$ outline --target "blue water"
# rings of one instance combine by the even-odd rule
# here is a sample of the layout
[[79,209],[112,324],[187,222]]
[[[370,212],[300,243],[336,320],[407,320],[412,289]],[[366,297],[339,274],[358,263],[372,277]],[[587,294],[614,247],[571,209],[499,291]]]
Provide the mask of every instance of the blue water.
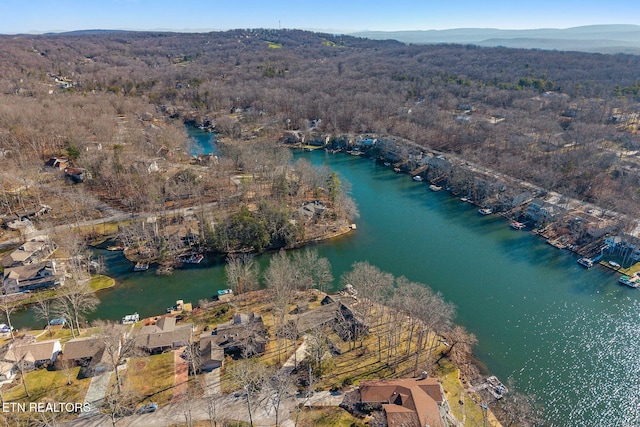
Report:
[[[361,157],[319,152],[296,152],[295,157],[304,157],[316,164],[325,164],[351,183],[353,195],[360,209],[357,230],[348,235],[315,245],[321,254],[329,259],[337,279],[355,262],[364,260],[396,275],[427,284],[457,306],[456,321],[478,337],[477,356],[489,370],[505,381],[511,377],[519,391],[536,395],[554,426],[579,426],[640,425],[640,291],[617,285],[617,275],[597,266],[587,271],[579,266],[573,254],[555,249],[528,232],[512,230],[507,221],[495,216],[479,216],[476,208],[442,192],[430,192],[427,186]],[[158,314],[179,299],[196,303],[200,298],[209,298],[219,289],[225,288],[223,266],[220,260],[207,259],[197,267],[176,271],[170,276],[157,276],[152,272],[132,273],[130,263],[119,254],[104,251],[110,274],[118,279],[117,287],[100,293],[101,304],[93,317],[117,319],[136,310],[143,316]],[[32,323],[28,316],[23,315],[15,320],[17,325]],[[269,254],[257,258],[263,266],[268,264]]]

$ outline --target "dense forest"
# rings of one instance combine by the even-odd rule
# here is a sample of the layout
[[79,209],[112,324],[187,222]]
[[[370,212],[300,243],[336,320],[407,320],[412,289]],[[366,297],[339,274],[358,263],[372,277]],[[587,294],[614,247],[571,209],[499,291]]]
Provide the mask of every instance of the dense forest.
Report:
[[[6,155],[5,182],[20,175],[32,180],[48,156],[65,154],[92,174],[91,188],[104,201],[120,200],[134,210],[153,203],[172,191],[140,180],[152,158],[187,159],[183,122],[215,128],[222,140],[269,142],[280,140],[285,132],[294,130],[314,139],[366,134],[412,141],[426,147],[452,153],[479,164],[566,195],[633,215],[640,206],[640,171],[636,154],[640,146],[637,130],[640,90],[637,72],[640,56],[611,55],[450,45],[421,46],[291,30],[236,30],[225,32],[191,34],[114,32],[2,37],[0,61],[0,147]],[[185,180],[175,179],[172,187],[186,186]],[[94,151],[96,144],[109,145],[109,149]]]

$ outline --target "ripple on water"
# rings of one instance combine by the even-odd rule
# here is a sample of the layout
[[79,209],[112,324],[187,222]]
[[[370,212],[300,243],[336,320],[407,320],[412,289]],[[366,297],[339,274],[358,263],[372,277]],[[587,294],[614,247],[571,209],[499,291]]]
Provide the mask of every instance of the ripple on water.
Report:
[[[622,425],[635,426],[640,425],[640,316],[640,302],[627,300],[622,303],[608,300],[610,310],[600,311],[590,310],[576,304],[565,304],[561,307],[551,307],[544,312],[526,319],[540,335],[539,340],[542,345],[531,353],[531,357],[519,371],[513,375],[519,389],[527,393],[538,391],[537,400],[543,404],[546,415],[551,425],[594,426],[612,425],[612,420],[618,420]],[[540,396],[540,390],[544,390],[544,395]]]

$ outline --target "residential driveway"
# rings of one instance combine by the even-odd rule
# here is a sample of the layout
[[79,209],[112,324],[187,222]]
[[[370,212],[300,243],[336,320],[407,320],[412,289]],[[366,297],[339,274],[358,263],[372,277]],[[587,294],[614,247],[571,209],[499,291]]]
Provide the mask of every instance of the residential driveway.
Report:
[[91,405],[91,410],[88,412],[83,412],[79,417],[86,417],[98,414],[99,410],[98,409],[107,391],[112,372],[109,371],[93,377],[86,393],[84,403]]
[[187,392],[189,363],[185,360],[181,356],[187,347],[183,347],[179,349],[174,351],[174,385],[172,402],[175,402],[181,399]]
[[301,403],[308,407],[318,407],[339,406],[342,402],[344,398],[344,394],[340,392],[321,391],[315,393],[309,398],[297,398],[298,403]]
[[296,367],[296,363],[301,362],[307,354],[307,339],[306,335],[305,335],[301,344],[296,350],[283,365],[280,370],[280,373],[284,375],[290,375]]
[[206,392],[206,396],[215,396],[221,394],[220,375],[220,368],[216,368],[209,372],[202,374],[205,376]]

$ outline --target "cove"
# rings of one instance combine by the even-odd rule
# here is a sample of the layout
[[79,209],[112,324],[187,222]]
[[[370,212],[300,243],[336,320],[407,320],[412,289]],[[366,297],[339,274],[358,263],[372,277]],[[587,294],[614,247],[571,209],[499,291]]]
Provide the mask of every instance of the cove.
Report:
[[[478,337],[477,355],[491,373],[498,375],[504,383],[512,376],[516,390],[536,395],[553,426],[640,425],[639,405],[640,401],[640,292],[616,284],[618,276],[598,266],[587,271],[579,266],[574,255],[554,248],[530,233],[511,229],[508,222],[496,216],[479,216],[476,208],[442,192],[431,192],[426,185],[361,157],[318,152],[296,152],[295,157],[308,159],[315,164],[325,164],[350,183],[361,214],[357,230],[345,236],[315,245],[319,252],[330,260],[336,279],[356,261],[366,261],[396,275],[427,284],[457,306],[457,321]],[[130,264],[121,254],[104,251],[109,275],[118,279],[117,287],[100,292],[101,304],[92,316],[116,320],[135,311],[145,316],[161,313],[178,298],[196,303],[225,287],[222,261],[207,259],[201,266],[176,271],[170,276],[157,276],[152,272],[132,273]],[[19,326],[33,323],[27,314],[13,322]],[[258,257],[263,267],[268,264],[269,254]]]

